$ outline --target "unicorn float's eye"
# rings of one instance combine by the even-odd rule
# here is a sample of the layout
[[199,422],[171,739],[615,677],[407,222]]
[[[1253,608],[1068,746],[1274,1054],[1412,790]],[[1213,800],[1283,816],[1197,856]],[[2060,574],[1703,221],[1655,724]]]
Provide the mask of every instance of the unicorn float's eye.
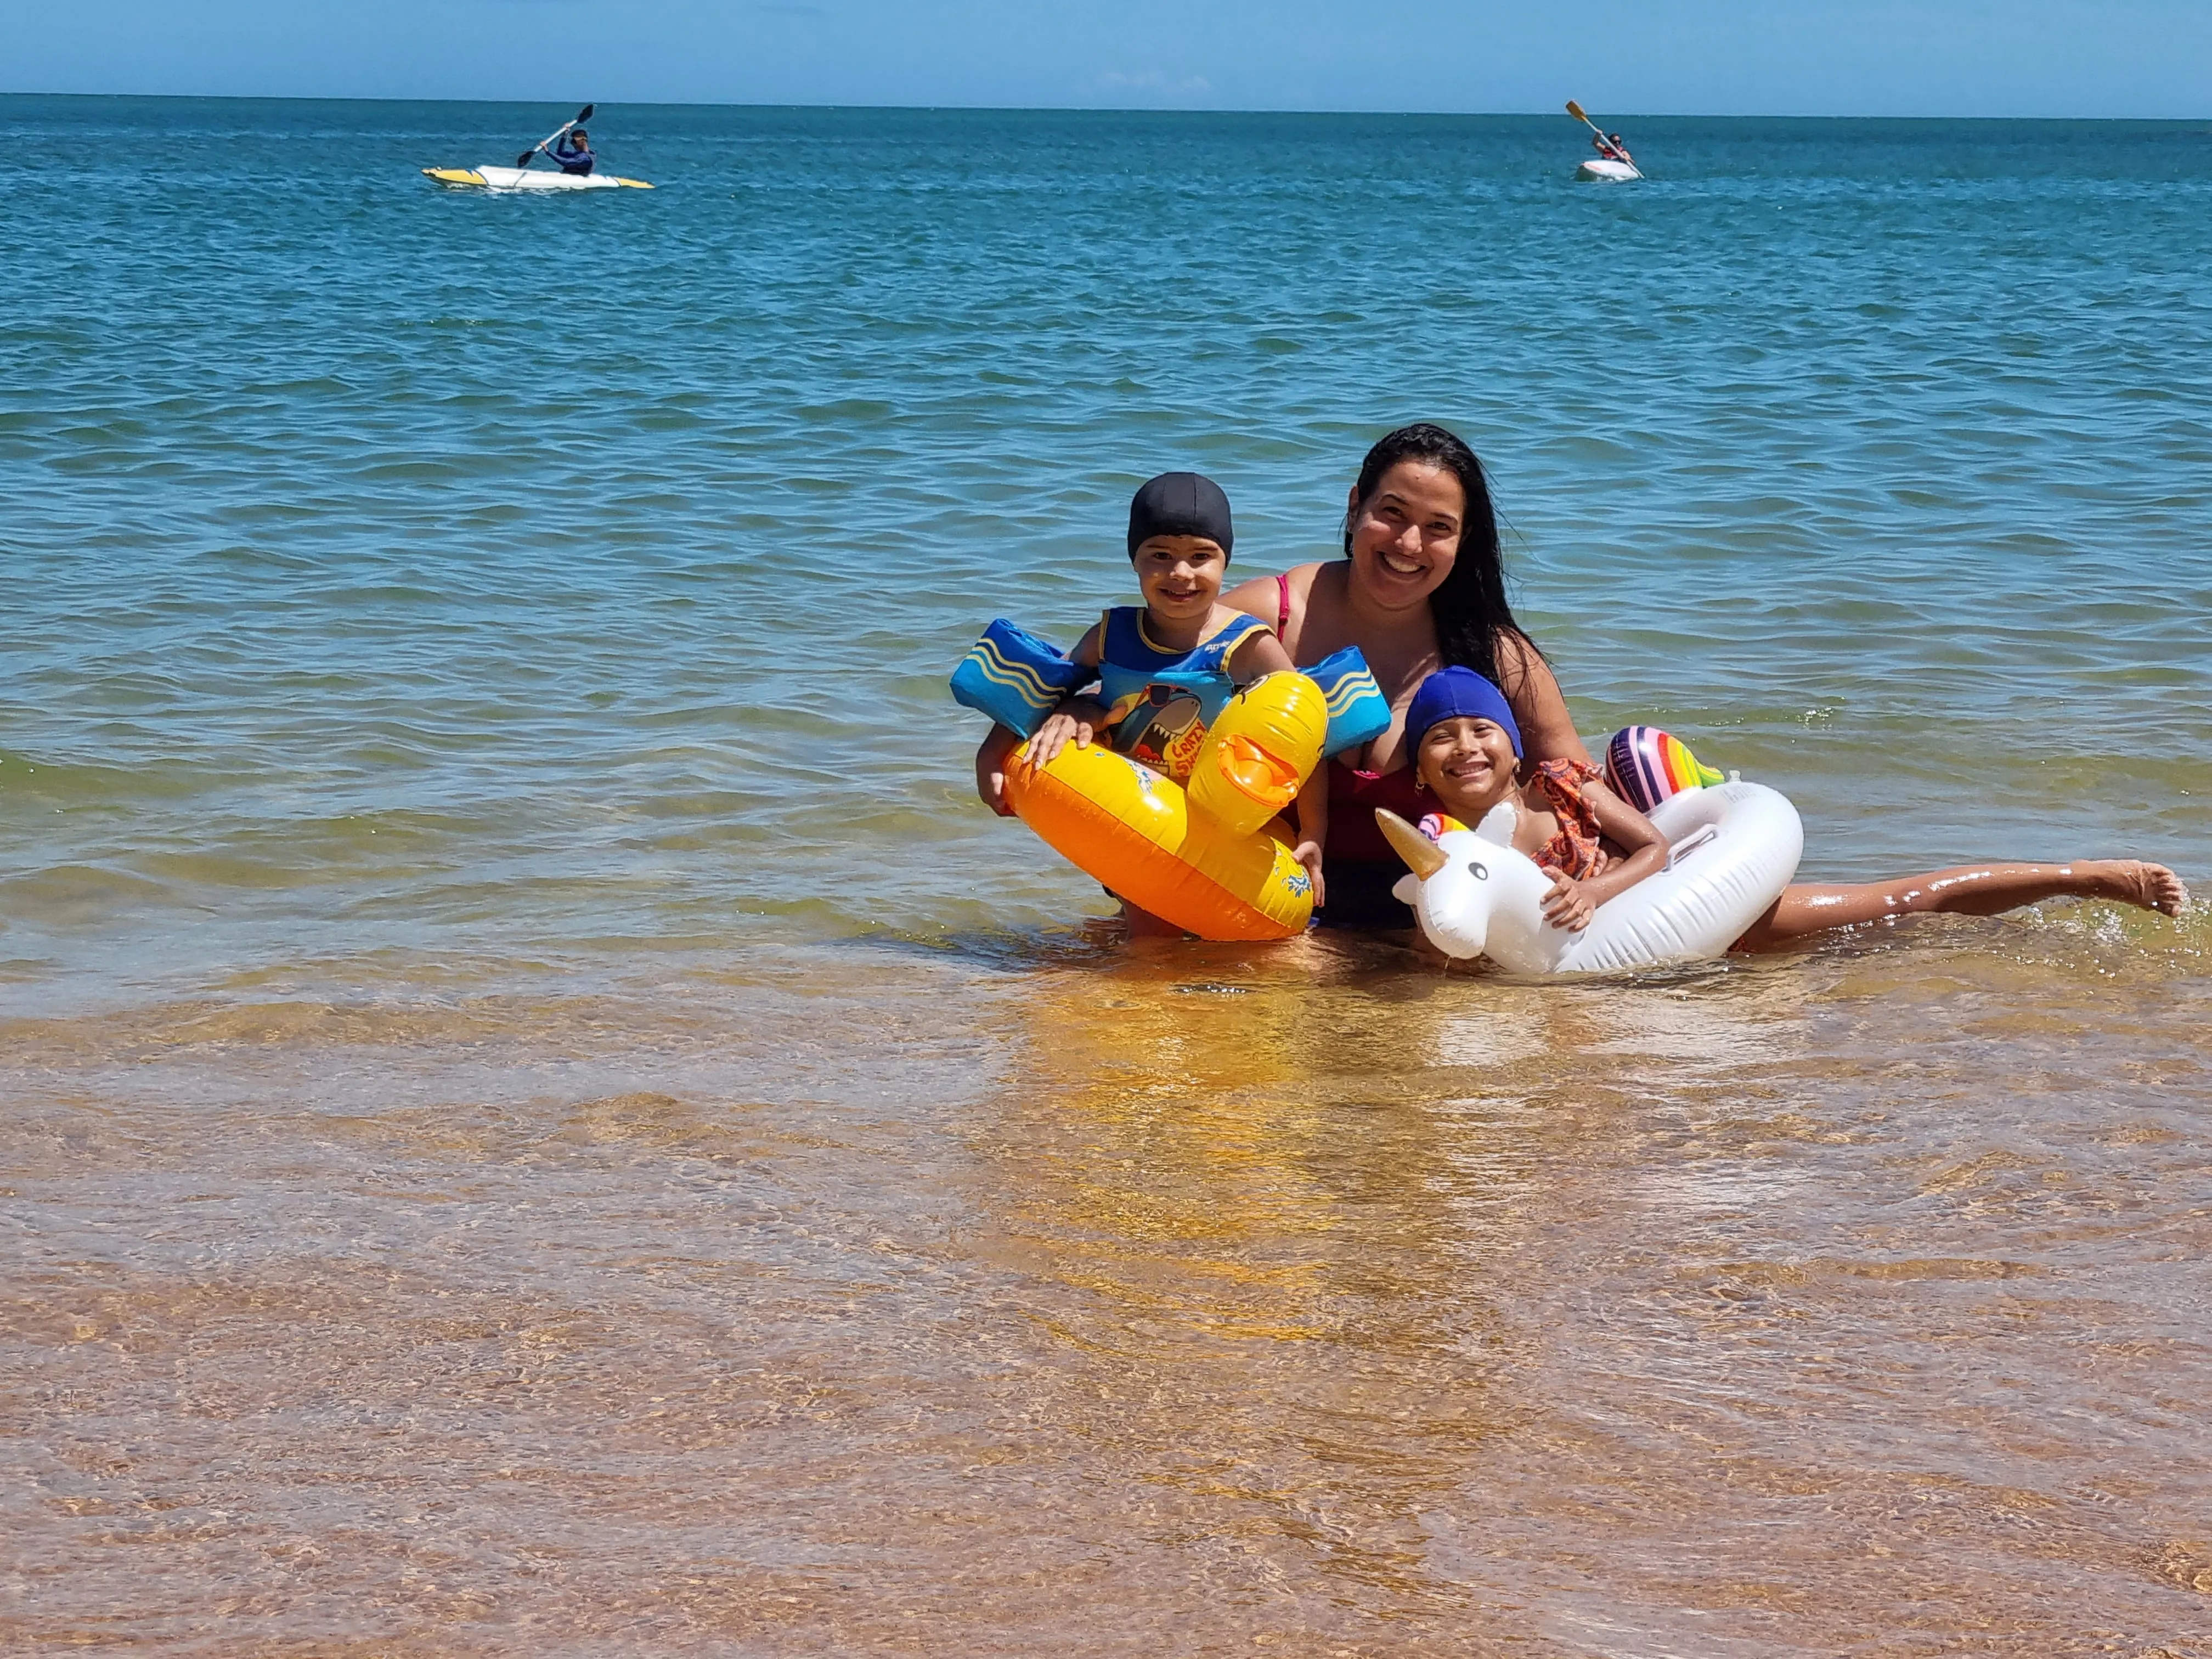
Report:
[[1488,878],[1487,867],[1480,862],[1471,861],[1468,866],[1469,872],[1476,879],[1486,881]]

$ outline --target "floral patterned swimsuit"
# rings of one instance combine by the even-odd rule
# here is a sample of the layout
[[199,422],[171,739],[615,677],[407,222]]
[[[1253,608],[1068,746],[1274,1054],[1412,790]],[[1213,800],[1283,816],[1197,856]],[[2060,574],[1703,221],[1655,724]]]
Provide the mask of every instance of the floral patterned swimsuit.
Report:
[[1567,759],[1553,759],[1539,763],[1533,781],[1540,789],[1559,822],[1559,829],[1534,856],[1539,866],[1553,869],[1574,880],[1587,879],[1601,872],[1609,861],[1601,844],[1601,833],[1594,808],[1583,793],[1583,786],[1601,776],[1597,766]]

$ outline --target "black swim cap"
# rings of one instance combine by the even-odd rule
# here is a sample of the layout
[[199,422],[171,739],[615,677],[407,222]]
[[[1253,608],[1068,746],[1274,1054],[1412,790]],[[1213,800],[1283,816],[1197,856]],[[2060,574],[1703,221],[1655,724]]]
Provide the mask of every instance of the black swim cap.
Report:
[[1127,543],[1129,555],[1133,557],[1143,542],[1155,536],[1187,535],[1207,538],[1220,546],[1225,560],[1232,550],[1233,532],[1229,500],[1218,485],[1200,474],[1172,471],[1152,478],[1137,490],[1131,503]]

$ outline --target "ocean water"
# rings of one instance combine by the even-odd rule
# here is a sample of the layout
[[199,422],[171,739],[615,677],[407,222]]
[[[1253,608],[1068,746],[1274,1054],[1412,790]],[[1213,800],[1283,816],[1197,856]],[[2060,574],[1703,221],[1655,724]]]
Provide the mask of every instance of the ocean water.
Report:
[[2076,903],[1846,936],[1790,955],[1593,986],[1439,979],[1384,946],[1126,945],[1097,888],[975,803],[949,667],[994,615],[1066,639],[1131,589],[1119,526],[1136,482],[1194,466],[1229,489],[1248,573],[1328,556],[1361,453],[1407,418],[1455,426],[1492,468],[1518,603],[1588,733],[1649,719],[1800,804],[1811,876],[1850,878],[1989,856],[2148,856],[2212,886],[2212,129],[2185,124],[1623,120],[1648,182],[1577,186],[1567,120],[606,107],[591,125],[608,167],[659,188],[544,199],[441,190],[419,167],[506,161],[568,112],[511,106],[11,98],[0,368],[0,1647],[229,1653],[1285,1652],[1590,1655],[2212,1653],[2212,1163],[2209,924]]

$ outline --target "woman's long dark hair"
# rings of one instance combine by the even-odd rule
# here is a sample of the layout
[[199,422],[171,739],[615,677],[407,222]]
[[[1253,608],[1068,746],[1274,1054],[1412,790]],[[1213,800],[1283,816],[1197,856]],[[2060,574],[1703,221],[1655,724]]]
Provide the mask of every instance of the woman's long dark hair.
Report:
[[1468,444],[1441,426],[1419,422],[1389,432],[1370,449],[1358,475],[1355,501],[1346,515],[1342,537],[1346,557],[1351,557],[1354,522],[1392,467],[1408,459],[1448,470],[1462,485],[1466,503],[1457,556],[1452,570],[1429,598],[1441,656],[1447,665],[1468,667],[1498,684],[1498,645],[1501,635],[1510,635],[1533,652],[1537,648],[1512,616],[1505,591],[1496,515],[1482,465]]

